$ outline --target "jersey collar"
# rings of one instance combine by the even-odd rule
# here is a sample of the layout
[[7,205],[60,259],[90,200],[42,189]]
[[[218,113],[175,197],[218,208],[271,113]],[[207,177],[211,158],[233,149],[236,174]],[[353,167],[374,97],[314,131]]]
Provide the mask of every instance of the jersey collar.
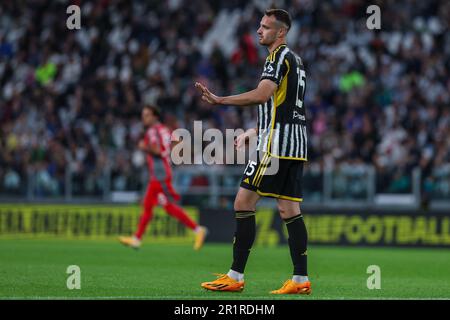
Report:
[[288,46],[286,45],[288,44],[284,43],[279,45],[271,52],[274,52],[279,48],[283,46]]

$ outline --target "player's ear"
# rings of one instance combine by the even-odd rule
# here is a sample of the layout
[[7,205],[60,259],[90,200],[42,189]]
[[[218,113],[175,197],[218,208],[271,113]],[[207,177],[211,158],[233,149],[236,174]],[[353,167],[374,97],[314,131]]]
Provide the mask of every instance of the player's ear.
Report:
[[284,36],[285,32],[285,28],[281,27],[280,29],[279,27],[278,34],[278,38],[282,38]]

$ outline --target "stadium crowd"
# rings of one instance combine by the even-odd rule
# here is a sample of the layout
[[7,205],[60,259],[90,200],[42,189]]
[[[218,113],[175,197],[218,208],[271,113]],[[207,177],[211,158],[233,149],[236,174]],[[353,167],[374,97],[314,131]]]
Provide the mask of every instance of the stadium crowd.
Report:
[[[232,106],[214,107],[203,104],[193,86],[195,81],[204,82],[219,94],[237,93],[256,87],[267,51],[257,44],[256,32],[265,7],[271,5],[269,1],[239,1],[179,0],[140,2],[107,0],[70,2],[81,6],[81,30],[68,30],[66,25],[68,1],[39,0],[33,2],[5,0],[0,6],[0,192],[22,193],[29,172],[35,172],[38,195],[56,195],[64,189],[66,169],[70,168],[73,175],[75,193],[102,194],[103,168],[110,167],[112,187],[116,190],[139,189],[142,185],[136,159],[136,144],[141,135],[140,110],[143,103],[155,103],[163,109],[165,123],[172,128],[192,128],[194,120],[203,120],[203,129],[251,128],[256,124],[256,108],[239,109]],[[306,104],[309,123],[309,170],[321,171],[332,167],[353,172],[367,164],[376,166],[378,192],[410,192],[412,171],[416,166],[422,169],[423,190],[432,193],[439,187],[436,176],[450,176],[450,2],[443,0],[417,1],[371,1],[381,7],[381,30],[369,30],[366,25],[368,3],[360,0],[306,1],[275,1],[290,12],[297,35],[288,45],[303,58],[307,73]],[[219,14],[236,10],[241,14],[233,36],[237,43],[230,54],[224,50],[219,36],[207,55],[202,48],[202,41],[213,27]]]

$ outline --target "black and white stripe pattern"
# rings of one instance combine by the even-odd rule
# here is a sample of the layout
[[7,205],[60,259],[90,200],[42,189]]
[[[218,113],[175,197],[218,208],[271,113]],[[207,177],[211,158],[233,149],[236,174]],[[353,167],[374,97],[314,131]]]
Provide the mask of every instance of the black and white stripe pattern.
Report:
[[264,152],[268,152],[273,156],[288,159],[303,160],[307,160],[307,142],[306,117],[305,110],[299,102],[303,103],[303,97],[306,80],[305,76],[304,68],[299,57],[286,46],[284,45],[276,48],[266,60],[266,64],[262,74],[261,79],[268,79],[276,83],[278,87],[271,99],[258,107],[258,137],[257,150]]
[[272,107],[273,105],[273,96],[270,100],[263,104],[260,104],[258,108],[258,131],[259,133],[258,138],[257,149],[265,152],[269,151],[267,149],[271,128],[273,112],[274,111]]
[[278,61],[276,71],[275,77],[278,78],[281,65],[284,63],[284,59],[286,55],[289,51],[289,48],[287,47],[281,52],[280,59]]
[[293,158],[307,160],[307,133],[305,125],[297,124],[292,124],[286,123],[282,127],[280,123],[276,122],[272,131],[269,123],[269,127],[263,127],[263,126],[260,120],[258,126],[259,134],[257,148],[260,151],[267,152],[269,145],[269,139],[271,135],[270,144],[270,152],[273,156],[280,157]]
[[276,156],[282,157],[302,159],[307,159],[307,137],[306,126],[299,124],[292,124],[286,123],[283,128],[277,122],[273,131],[272,140],[271,153]]

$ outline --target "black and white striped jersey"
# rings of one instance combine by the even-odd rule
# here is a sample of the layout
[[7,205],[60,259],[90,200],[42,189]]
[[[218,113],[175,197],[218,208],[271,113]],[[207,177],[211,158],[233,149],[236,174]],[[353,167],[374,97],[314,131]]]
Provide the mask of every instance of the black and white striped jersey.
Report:
[[306,76],[304,67],[300,57],[293,52],[284,44],[277,47],[266,59],[261,79],[268,79],[274,81],[278,86],[273,96],[266,103],[258,105],[258,137],[257,150],[270,153],[269,155],[283,159],[303,160],[307,161],[307,137],[305,107],[303,104],[305,91],[306,80]]

